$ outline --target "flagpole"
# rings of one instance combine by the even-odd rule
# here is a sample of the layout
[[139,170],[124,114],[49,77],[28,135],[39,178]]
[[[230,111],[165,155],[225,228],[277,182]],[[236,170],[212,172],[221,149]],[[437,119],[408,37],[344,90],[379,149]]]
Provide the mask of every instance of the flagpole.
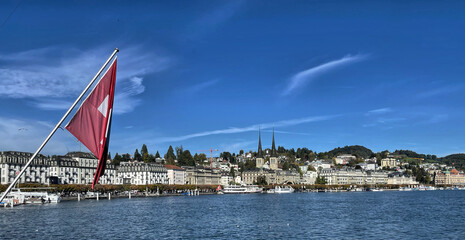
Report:
[[68,110],[62,118],[57,124],[48,136],[32,156],[21,170],[14,180],[3,194],[0,199],[0,202],[2,202],[6,196],[11,190],[13,187],[18,181],[35,158],[47,143],[60,126],[78,103],[85,94],[87,91],[93,84],[108,64],[115,55],[119,52],[119,48],[115,48],[114,52],[111,55],[98,72],[89,83],[80,95]]

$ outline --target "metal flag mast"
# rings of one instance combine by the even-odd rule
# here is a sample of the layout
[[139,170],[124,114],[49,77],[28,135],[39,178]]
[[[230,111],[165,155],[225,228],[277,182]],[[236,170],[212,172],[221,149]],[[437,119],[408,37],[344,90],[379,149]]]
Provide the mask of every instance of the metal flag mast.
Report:
[[68,110],[54,128],[44,141],[32,156],[21,170],[14,180],[9,186],[0,198],[0,202],[2,202],[6,196],[11,190],[13,187],[18,181],[35,158],[47,143],[60,126],[78,103],[85,94],[89,88],[90,88],[100,75],[114,56],[120,51],[116,47],[114,51],[98,72],[93,78],[83,91]]

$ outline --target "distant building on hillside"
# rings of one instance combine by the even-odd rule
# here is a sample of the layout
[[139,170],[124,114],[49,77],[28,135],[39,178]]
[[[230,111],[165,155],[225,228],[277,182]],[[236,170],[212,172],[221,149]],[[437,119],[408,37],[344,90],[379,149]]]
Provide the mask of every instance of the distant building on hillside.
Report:
[[386,167],[390,168],[395,167],[399,165],[399,161],[397,159],[393,158],[385,158],[381,160],[381,167]]
[[356,156],[349,154],[344,154],[337,156],[335,159],[335,163],[337,164],[344,165],[348,164],[351,160],[356,160]]

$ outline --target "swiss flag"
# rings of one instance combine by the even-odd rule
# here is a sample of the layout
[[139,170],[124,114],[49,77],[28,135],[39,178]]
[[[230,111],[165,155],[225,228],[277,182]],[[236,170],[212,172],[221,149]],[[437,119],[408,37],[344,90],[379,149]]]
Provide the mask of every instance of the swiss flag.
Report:
[[108,151],[112,115],[116,75],[116,68],[117,62],[115,57],[114,61],[89,95],[83,102],[77,112],[66,126],[66,129],[70,132],[94,154],[99,160],[97,168],[92,185],[93,190],[94,185],[98,183],[99,177],[103,175],[105,170]]

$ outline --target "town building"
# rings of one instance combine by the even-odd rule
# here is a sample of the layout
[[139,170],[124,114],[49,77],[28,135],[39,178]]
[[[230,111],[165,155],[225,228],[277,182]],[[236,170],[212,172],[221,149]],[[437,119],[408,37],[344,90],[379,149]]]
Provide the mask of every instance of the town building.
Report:
[[337,164],[344,165],[348,164],[351,160],[356,160],[356,156],[349,154],[344,154],[340,155],[336,157],[335,158],[335,163]]
[[226,162],[222,162],[224,163],[220,163],[219,167],[222,172],[230,172],[230,167],[228,163]]
[[[8,184],[14,181],[14,179],[19,173],[23,167],[32,156],[32,153],[13,151],[2,151],[0,154],[0,184]],[[35,158],[30,166],[25,172],[20,179],[18,183],[31,183],[48,184],[49,182],[48,175],[49,177],[49,158],[43,155],[39,154]]]
[[152,184],[168,184],[169,182],[168,173],[166,168],[162,165],[153,163],[135,162],[122,162],[118,169],[117,173],[120,183],[125,184],[139,185]]
[[435,177],[435,184],[438,185],[465,185],[465,174],[455,169],[451,170],[437,173]]
[[230,175],[226,173],[222,173],[221,176],[221,182],[220,184],[224,186],[230,185],[230,183],[234,182],[234,178]]
[[[63,156],[53,156],[50,160],[50,183],[55,184],[92,184],[99,160],[91,153],[81,152],[70,152]],[[99,179],[99,184],[119,184],[118,181],[115,166],[107,159],[105,173]]]
[[191,166],[183,166],[183,167],[186,171],[186,184],[197,185],[220,185],[221,181],[221,174],[220,170],[216,169],[213,169],[202,166],[195,167]]
[[277,182],[276,175],[276,171],[272,170],[268,170],[261,168],[256,168],[258,169],[248,170],[243,172],[242,175],[242,179],[243,183],[249,185],[256,184],[258,180],[258,177],[263,176],[265,177],[267,183],[270,184],[276,184]]
[[311,185],[315,184],[316,180],[317,176],[318,178],[318,173],[314,171],[306,171],[302,176],[301,180],[301,184],[307,184]]
[[387,184],[388,184],[388,173],[383,171],[366,171],[366,181],[365,179],[366,184],[370,185]]
[[[93,180],[99,161],[93,154],[85,152],[68,152],[65,156],[69,157],[78,162],[78,184],[92,184]],[[121,184],[117,178],[116,168],[114,164],[112,164],[110,160],[106,160],[106,166],[104,175],[100,176],[99,180],[99,184]]]
[[328,185],[363,185],[388,184],[388,174],[385,172],[381,172],[365,171],[345,168],[345,169],[338,170],[331,168],[325,168],[320,172],[320,176],[325,178]]
[[276,180],[275,183],[278,184],[299,184],[301,183],[301,179],[300,174],[296,171],[282,170],[280,171],[275,171],[276,176]]
[[397,159],[393,158],[385,158],[381,160],[381,166],[382,168],[386,167],[388,168],[397,167],[399,165],[399,161]]
[[320,171],[320,169],[325,169],[330,168],[334,165],[332,163],[327,161],[321,160],[317,160],[310,163],[310,165],[311,165],[316,169],[314,170]]
[[[50,163],[50,184],[79,184],[79,169],[78,162],[70,157],[66,156],[52,156]],[[90,181],[92,182],[92,178]],[[95,173],[95,168],[94,171]]]
[[186,170],[178,166],[174,165],[165,165],[166,170],[167,168],[167,173],[170,186],[171,185],[175,184],[176,185],[184,185],[186,181]]
[[413,177],[408,174],[401,172],[394,172],[389,174],[388,175],[388,184],[391,185],[417,185],[419,184]]
[[376,171],[378,167],[376,163],[377,162],[362,162],[364,163],[360,163],[356,165],[361,167],[360,168],[366,171]]

